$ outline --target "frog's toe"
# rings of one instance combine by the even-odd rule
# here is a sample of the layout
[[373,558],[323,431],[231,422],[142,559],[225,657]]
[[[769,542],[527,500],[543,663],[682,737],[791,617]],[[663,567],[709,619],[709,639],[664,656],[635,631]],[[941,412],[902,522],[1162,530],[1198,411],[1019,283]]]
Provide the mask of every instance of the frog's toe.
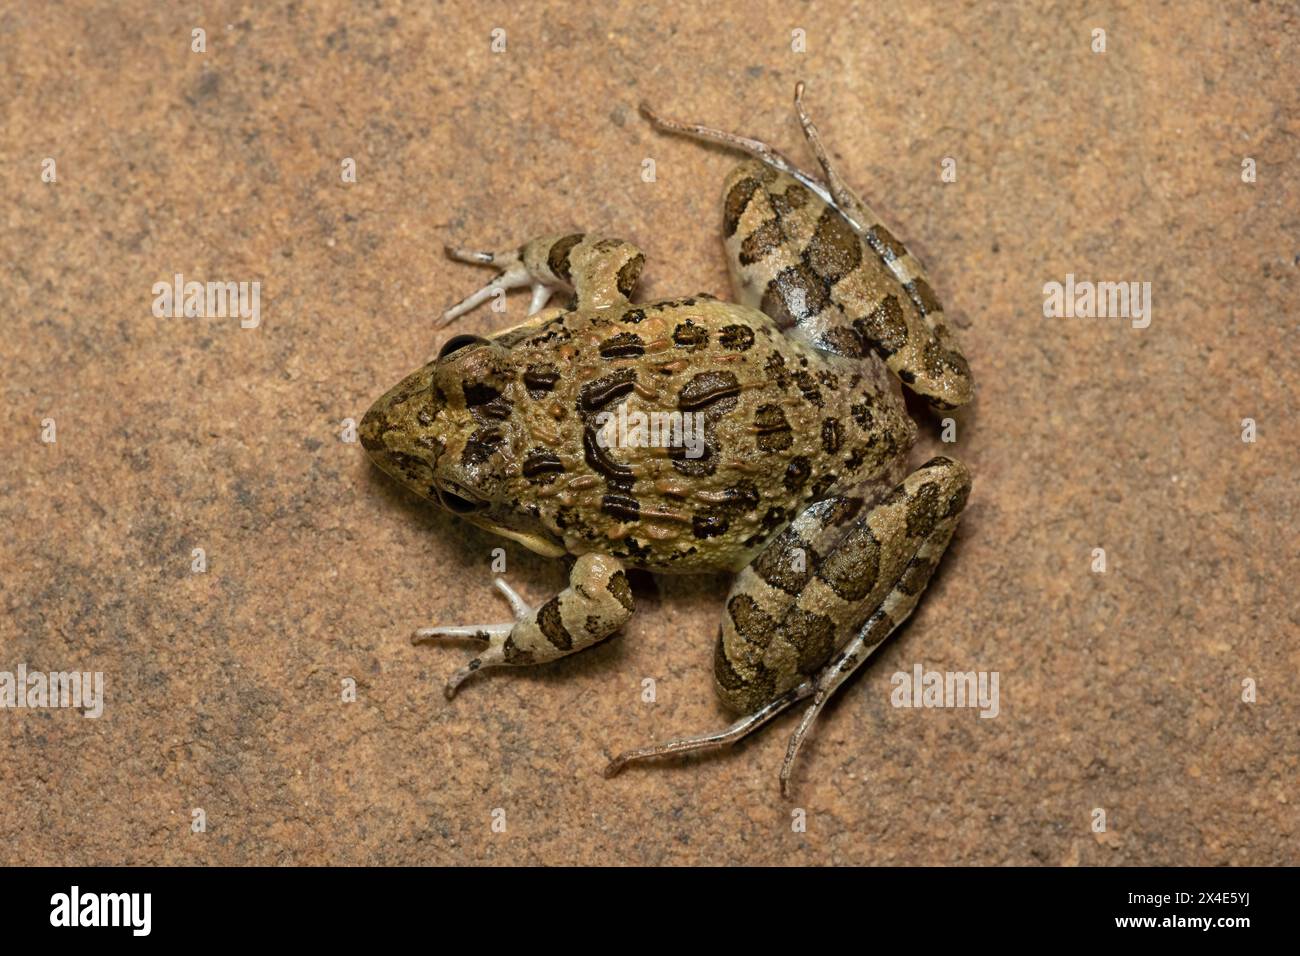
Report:
[[509,638],[519,622],[528,620],[534,613],[534,609],[500,577],[493,581],[496,587],[509,603],[515,616],[515,621],[495,624],[458,625],[423,627],[413,631],[411,643],[421,643],[443,638],[462,638],[480,641],[488,645],[483,652],[470,660],[450,677],[443,691],[448,699],[452,698],[461,684],[472,674],[485,667],[501,666],[518,662],[512,659]]
[[612,759],[602,773],[607,778],[615,776],[630,764],[656,758],[689,753],[716,750],[733,744],[761,727],[793,704],[813,693],[813,684],[809,681],[805,681],[722,730],[678,739],[666,743],[624,752]]
[[445,310],[438,324],[446,325],[504,290],[528,286],[531,290],[532,296],[528,314],[532,316],[546,306],[555,288],[535,269],[530,269],[525,261],[522,247],[498,252],[468,249],[449,245],[445,247],[445,254],[453,260],[471,264],[495,266],[499,271],[496,277],[458,303]]
[[[451,700],[455,695],[460,685],[472,674],[486,666],[500,665],[505,662],[499,660],[493,661],[486,654],[482,657],[477,657],[470,660],[463,666],[455,671],[448,680],[444,688],[444,694],[447,700]],[[490,648],[488,653],[492,653]]]
[[[444,245],[444,251],[447,256],[456,261],[472,264],[492,265],[497,262],[499,257],[508,258],[511,253],[497,253],[490,251],[474,250],[448,245]],[[517,250],[515,255],[517,259]]]
[[444,693],[447,699],[453,698],[460,685],[471,675],[484,668],[509,664],[507,645],[514,623],[509,624],[460,627],[426,628],[416,632],[415,640],[437,637],[468,637],[486,641],[487,647],[455,671],[448,680],[444,688]]
[[414,631],[411,638],[413,644],[425,642],[444,637],[473,639],[485,642],[490,642],[492,633],[502,626],[508,630],[511,625],[464,625],[462,626],[440,626],[419,628]]
[[497,276],[462,300],[444,311],[438,325],[444,326],[501,292],[510,289],[533,285],[529,272],[516,251],[511,254],[497,254],[486,252],[472,252],[447,247],[448,255],[457,260],[482,264],[501,265],[501,270]]

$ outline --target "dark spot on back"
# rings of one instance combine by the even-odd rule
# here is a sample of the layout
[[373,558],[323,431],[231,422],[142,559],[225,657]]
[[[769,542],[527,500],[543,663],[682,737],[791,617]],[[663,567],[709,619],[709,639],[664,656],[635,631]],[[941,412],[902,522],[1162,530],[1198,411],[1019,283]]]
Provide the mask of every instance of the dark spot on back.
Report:
[[621,521],[631,522],[640,520],[640,505],[637,499],[629,495],[607,494],[602,499],[601,510]]
[[565,472],[564,466],[560,459],[555,454],[544,448],[539,448],[533,450],[523,462],[521,468],[524,477],[539,484],[547,484],[553,481],[555,474]]
[[723,371],[706,371],[695,375],[683,386],[678,396],[678,408],[683,411],[697,411],[712,405],[711,411],[719,411],[728,410],[733,407],[741,389],[740,383],[734,373]]
[[708,345],[709,335],[708,330],[688,319],[684,322],[677,325],[673,333],[673,340],[677,347],[696,349]]
[[725,516],[714,512],[702,512],[694,515],[692,521],[692,528],[694,536],[701,539],[718,536],[724,533],[728,529],[729,521]]
[[782,408],[775,404],[764,404],[755,411],[756,444],[760,451],[771,452],[784,450],[790,447],[793,441],[793,433]]
[[500,430],[494,427],[477,429],[466,441],[461,457],[462,465],[478,465],[484,463],[493,455],[504,439]]
[[731,351],[745,351],[752,347],[754,340],[754,334],[752,329],[746,325],[734,324],[722,328],[719,335],[719,344],[724,348]]
[[795,373],[793,377],[804,398],[816,407],[821,408],[824,404],[816,378],[810,372],[801,369]]
[[705,437],[703,454],[695,458],[687,457],[688,449],[682,446],[675,446],[669,449],[669,456],[675,470],[687,477],[702,478],[713,474],[717,467],[717,457],[716,438],[711,432],[706,419]]
[[640,336],[631,332],[622,332],[602,342],[599,347],[599,352],[602,358],[609,359],[627,358],[641,356],[645,353],[644,343]]
[[784,487],[791,493],[798,493],[806,483],[811,473],[811,467],[808,459],[803,456],[797,456],[788,463],[783,481]]
[[821,439],[823,448],[827,454],[834,454],[838,452],[843,442],[843,431],[842,426],[838,419],[828,418],[822,422]]
[[467,382],[462,385],[463,395],[467,406],[475,406],[487,404],[495,399],[501,394],[498,389],[489,384],[481,382]]
[[484,416],[501,420],[506,420],[512,415],[513,403],[503,395],[499,395],[490,401],[482,405],[476,407],[478,414]]
[[779,352],[773,351],[769,356],[764,366],[764,370],[780,389],[784,390],[788,387],[790,380],[789,374],[785,368],[785,359]]
[[530,396],[535,399],[551,391],[559,380],[561,376],[556,366],[548,365],[530,365],[525,372],[523,381]]
[[630,488],[635,479],[632,469],[609,458],[606,449],[602,448],[596,440],[595,427],[589,424],[583,432],[584,458],[591,468],[606,479],[607,483],[616,488]]
[[603,377],[589,382],[581,387],[578,406],[581,411],[594,412],[632,391],[636,382],[637,374],[635,368],[625,368]]

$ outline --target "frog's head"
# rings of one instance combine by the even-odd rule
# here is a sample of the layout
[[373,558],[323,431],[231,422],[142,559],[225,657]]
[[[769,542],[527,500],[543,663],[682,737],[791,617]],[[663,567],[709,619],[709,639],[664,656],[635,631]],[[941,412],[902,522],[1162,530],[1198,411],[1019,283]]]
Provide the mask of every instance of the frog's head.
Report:
[[511,419],[512,406],[505,393],[513,376],[508,350],[476,335],[458,335],[446,342],[435,360],[407,376],[373,404],[358,427],[360,441],[377,465],[411,491],[439,502],[445,509],[481,527],[520,542],[541,553],[557,555],[565,551],[531,516],[515,507],[507,482],[520,456]]

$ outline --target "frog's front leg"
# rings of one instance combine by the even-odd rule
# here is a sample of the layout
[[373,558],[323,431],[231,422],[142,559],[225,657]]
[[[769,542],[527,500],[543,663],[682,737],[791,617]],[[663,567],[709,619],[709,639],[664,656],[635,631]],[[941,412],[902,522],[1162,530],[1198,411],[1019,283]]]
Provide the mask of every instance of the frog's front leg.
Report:
[[500,578],[495,583],[514,609],[515,621],[498,624],[429,627],[416,630],[412,639],[415,643],[445,637],[473,638],[486,642],[487,648],[454,673],[444,689],[449,700],[462,682],[475,672],[489,667],[530,665],[551,661],[583,649],[614,633],[631,617],[634,604],[627,576],[621,564],[612,556],[592,553],[578,558],[570,572],[570,585],[538,608],[532,608]]
[[812,702],[791,739],[780,778],[785,793],[798,750],[825,701],[911,613],[952,536],[970,490],[969,473],[959,461],[938,456],[908,476],[877,506],[859,516],[860,500],[838,497],[811,505],[740,574],[728,598],[713,668],[719,696],[728,707],[749,714],[726,730],[621,754],[608,765],[606,775],[614,775],[629,763],[670,754],[713,749],[735,742],[795,703],[811,697]]
[[646,259],[636,246],[623,240],[573,233],[535,238],[514,249],[497,252],[483,252],[447,247],[448,256],[458,261],[497,267],[500,271],[496,278],[445,311],[439,324],[445,325],[481,304],[501,290],[531,286],[533,292],[529,316],[541,310],[555,289],[573,289],[578,307],[584,309],[602,309],[625,301],[635,288]]

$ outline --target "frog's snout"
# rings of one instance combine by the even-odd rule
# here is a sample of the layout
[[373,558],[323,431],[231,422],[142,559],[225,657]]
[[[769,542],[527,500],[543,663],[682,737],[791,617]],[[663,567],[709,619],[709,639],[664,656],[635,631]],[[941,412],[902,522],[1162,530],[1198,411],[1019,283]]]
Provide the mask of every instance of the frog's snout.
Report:
[[383,450],[383,445],[380,435],[384,418],[381,408],[382,400],[374,403],[363,416],[357,430],[357,436],[360,442],[369,455],[378,462],[379,457]]
[[431,486],[437,458],[436,443],[421,442],[419,435],[413,432],[400,407],[395,405],[387,394],[377,401],[363,416],[357,428],[357,437],[373,463],[386,473],[416,493],[428,497],[433,497]]

